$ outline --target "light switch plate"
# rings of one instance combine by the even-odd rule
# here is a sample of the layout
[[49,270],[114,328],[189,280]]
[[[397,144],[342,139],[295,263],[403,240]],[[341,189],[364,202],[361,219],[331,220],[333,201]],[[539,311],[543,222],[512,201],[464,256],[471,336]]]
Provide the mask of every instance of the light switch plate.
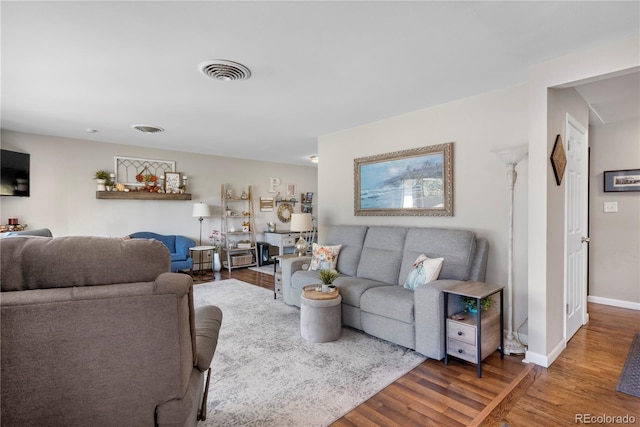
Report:
[[618,207],[617,202],[604,202],[604,212],[607,213],[614,213],[618,211]]

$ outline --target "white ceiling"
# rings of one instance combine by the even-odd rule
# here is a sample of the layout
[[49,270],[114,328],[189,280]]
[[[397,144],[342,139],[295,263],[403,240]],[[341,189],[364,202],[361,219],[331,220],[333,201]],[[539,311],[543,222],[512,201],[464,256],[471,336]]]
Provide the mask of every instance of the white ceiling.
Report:
[[[309,156],[316,153],[318,136],[487,91],[527,82],[530,65],[640,32],[640,2],[587,1],[521,2],[354,1],[348,2],[197,1],[193,2],[141,1],[1,2],[2,129],[207,154],[309,165]],[[225,82],[212,80],[199,73],[197,65],[212,58],[238,61],[251,69],[252,77],[247,81]],[[581,93],[606,120],[614,120],[623,100],[615,94],[618,107],[605,105],[612,89],[597,86],[581,88]],[[634,80],[615,83],[631,104],[638,105],[638,76]],[[130,129],[135,123],[164,127],[165,133],[149,135]],[[91,135],[85,129],[99,130]]]

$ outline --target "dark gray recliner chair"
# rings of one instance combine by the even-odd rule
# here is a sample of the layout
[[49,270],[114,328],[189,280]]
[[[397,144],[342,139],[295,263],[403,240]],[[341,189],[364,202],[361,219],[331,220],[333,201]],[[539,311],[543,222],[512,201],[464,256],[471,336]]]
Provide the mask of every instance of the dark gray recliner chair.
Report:
[[71,236],[56,238],[16,236],[0,240],[1,273],[1,402],[2,426],[46,425],[51,426],[193,426],[206,415],[205,379],[215,351],[222,319],[222,312],[216,306],[205,306],[194,311],[191,276],[169,272],[170,257],[165,245],[155,240]]

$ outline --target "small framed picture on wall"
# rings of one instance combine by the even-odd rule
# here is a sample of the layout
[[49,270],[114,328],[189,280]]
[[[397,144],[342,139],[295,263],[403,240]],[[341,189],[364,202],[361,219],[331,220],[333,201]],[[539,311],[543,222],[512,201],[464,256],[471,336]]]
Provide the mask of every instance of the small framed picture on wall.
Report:
[[295,197],[297,193],[296,184],[287,184],[286,191],[286,196],[288,199],[291,198],[295,198]]

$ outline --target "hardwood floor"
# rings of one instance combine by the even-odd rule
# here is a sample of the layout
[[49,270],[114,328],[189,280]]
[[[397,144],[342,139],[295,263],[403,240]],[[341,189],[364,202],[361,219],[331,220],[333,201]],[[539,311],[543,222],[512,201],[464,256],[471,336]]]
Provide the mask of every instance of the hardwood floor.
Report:
[[[531,364],[522,363],[522,356],[506,356],[502,361],[497,351],[483,361],[483,376],[478,380],[475,366],[452,358],[446,367],[443,362],[429,359],[332,424],[336,427],[373,426],[550,426],[575,425],[578,414],[618,416],[635,416],[635,423],[640,424],[640,398],[614,391],[634,334],[640,331],[640,312],[596,304],[589,304],[590,322],[579,330],[556,361],[547,369]],[[225,271],[216,274],[216,280],[232,278],[273,290],[273,276],[245,269],[238,269],[229,274]],[[195,284],[210,280],[211,274],[203,280],[194,279]]]

